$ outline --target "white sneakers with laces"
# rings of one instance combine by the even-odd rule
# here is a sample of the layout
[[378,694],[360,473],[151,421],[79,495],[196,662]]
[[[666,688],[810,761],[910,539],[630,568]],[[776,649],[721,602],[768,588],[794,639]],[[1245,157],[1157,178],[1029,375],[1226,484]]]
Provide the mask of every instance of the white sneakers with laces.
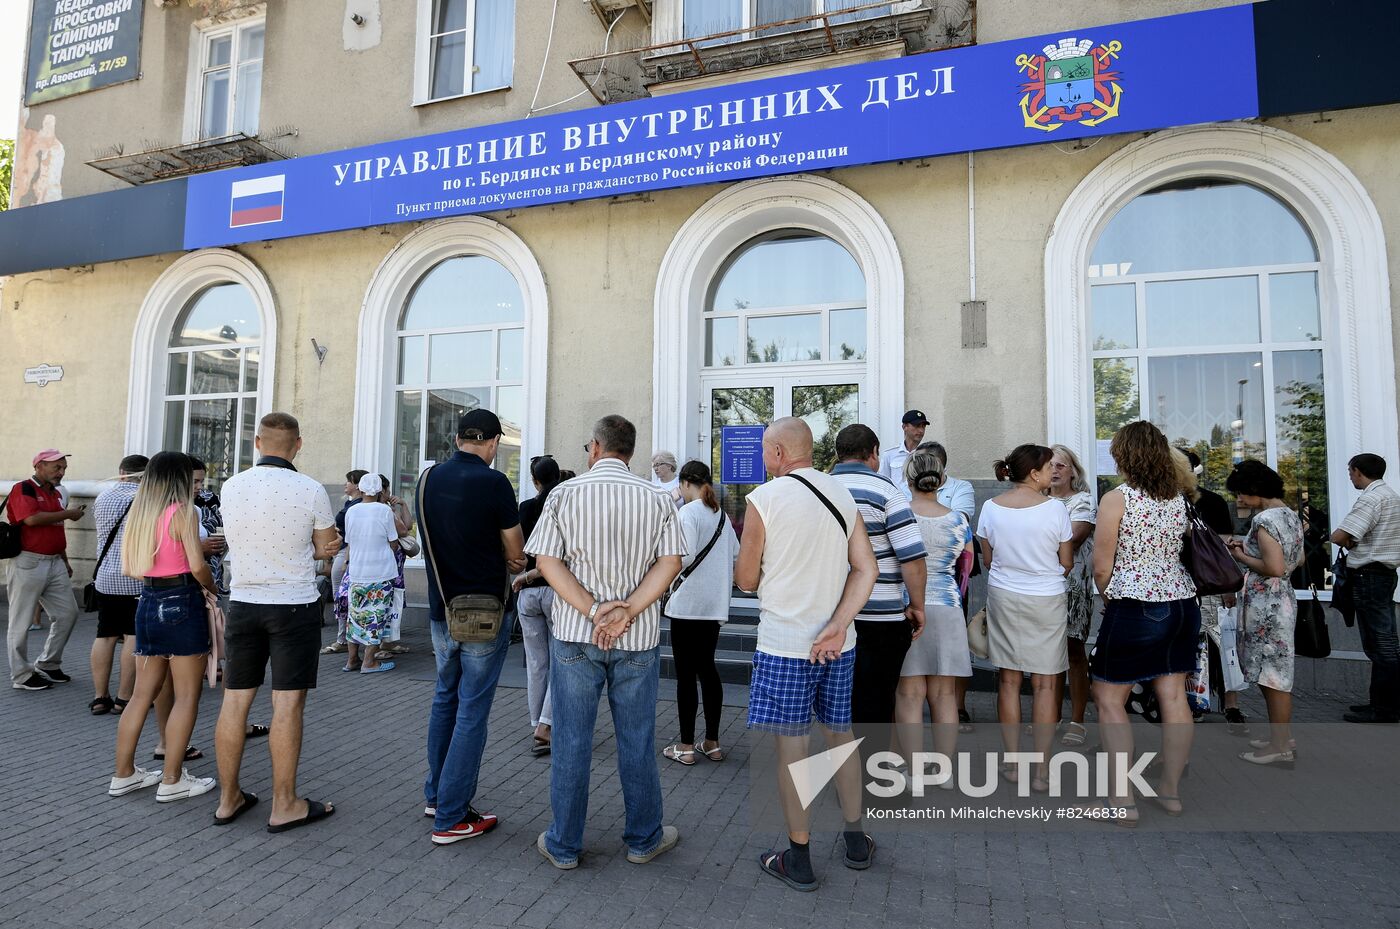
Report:
[[154,786],[160,782],[163,776],[160,770],[149,771],[141,767],[136,766],[132,775],[125,777],[113,776],[110,782],[108,794],[112,797],[119,797],[147,787]]
[[158,788],[156,798],[157,802],[163,803],[197,796],[208,792],[216,786],[216,778],[208,777],[196,777],[190,774],[187,769],[182,768],[180,780],[173,784],[167,784],[161,783]]

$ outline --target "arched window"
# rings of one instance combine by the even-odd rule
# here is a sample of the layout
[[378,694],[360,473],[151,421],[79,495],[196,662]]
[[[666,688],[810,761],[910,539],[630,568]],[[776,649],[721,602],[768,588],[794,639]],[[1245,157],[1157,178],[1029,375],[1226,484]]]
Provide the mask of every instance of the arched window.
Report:
[[261,314],[252,295],[242,283],[222,282],[203,288],[186,305],[173,324],[167,346],[162,449],[181,449],[206,461],[209,481],[216,489],[224,479],[253,464],[253,437],[257,422],[262,340]]
[[803,230],[783,230],[753,238],[732,255],[713,284],[705,308],[705,367],[725,367],[752,364],[834,361],[863,361],[866,354],[866,283],[858,264],[841,245],[827,237]]
[[521,426],[525,416],[524,368],[524,302],[518,280],[496,260],[476,254],[447,258],[434,266],[414,284],[400,317],[396,335],[394,466],[396,493],[409,495],[424,464],[446,460],[455,449],[452,441],[461,414],[483,406],[497,413],[505,430],[495,464],[519,490]]
[[1204,465],[1201,483],[1220,493],[1234,461],[1255,457],[1275,467],[1285,479],[1287,500],[1295,507],[1304,499],[1319,510],[1328,510],[1327,425],[1323,386],[1323,312],[1318,292],[1321,263],[1309,230],[1287,205],[1262,189],[1239,181],[1198,178],[1158,187],[1128,202],[1105,227],[1089,257],[1089,343],[1094,375],[1093,414],[1101,485],[1113,483],[1105,445],[1122,424],[1143,417],[1156,423],[1175,446],[1196,450]]

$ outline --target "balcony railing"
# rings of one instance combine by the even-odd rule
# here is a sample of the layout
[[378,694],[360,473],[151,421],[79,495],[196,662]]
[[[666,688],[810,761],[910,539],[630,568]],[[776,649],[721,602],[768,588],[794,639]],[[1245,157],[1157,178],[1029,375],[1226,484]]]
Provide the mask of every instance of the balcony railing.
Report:
[[599,103],[619,102],[647,96],[654,85],[818,58],[852,50],[868,49],[900,43],[904,54],[976,44],[975,0],[922,0],[886,1],[768,23],[759,23],[743,28],[577,59],[568,63]]
[[287,154],[265,140],[241,133],[175,146],[151,146],[142,151],[129,154],[120,152],[90,161],[89,165],[130,184],[137,185],[232,167],[256,164],[288,158]]

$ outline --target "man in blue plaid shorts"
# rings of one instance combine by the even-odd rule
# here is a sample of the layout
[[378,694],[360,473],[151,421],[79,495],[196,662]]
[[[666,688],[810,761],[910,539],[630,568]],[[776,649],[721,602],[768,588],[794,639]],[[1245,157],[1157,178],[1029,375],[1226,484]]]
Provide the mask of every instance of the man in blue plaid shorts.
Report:
[[[813,436],[807,424],[798,418],[777,419],[763,434],[764,467],[775,478],[748,494],[743,536],[734,581],[742,590],[757,590],[760,614],[748,713],[748,727],[775,733],[779,766],[779,790],[791,847],[767,852],[760,857],[761,869],[796,889],[809,892],[818,886],[811,866],[809,821],[788,767],[808,756],[808,734],[815,717],[831,749],[851,741],[851,697],[856,639],[853,620],[872,593],[878,566],[853,497],[836,479],[813,468]],[[856,870],[870,867],[875,845],[861,825],[861,787],[859,766],[852,757],[835,775],[845,823],[846,865]]]

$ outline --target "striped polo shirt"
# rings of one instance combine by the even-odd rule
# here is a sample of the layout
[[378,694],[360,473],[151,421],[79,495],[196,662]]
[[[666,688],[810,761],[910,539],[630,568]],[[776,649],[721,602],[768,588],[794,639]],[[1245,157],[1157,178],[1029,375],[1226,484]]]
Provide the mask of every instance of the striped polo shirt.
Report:
[[1348,552],[1348,566],[1354,568],[1376,563],[1392,568],[1400,564],[1400,495],[1382,480],[1377,479],[1366,487],[1338,528],[1352,537],[1356,543]]
[[[557,485],[547,498],[525,548],[527,554],[561,559],[581,585],[599,602],[628,599],[659,557],[687,555],[687,547],[670,493],[631,473],[623,461],[604,457],[586,473]],[[595,625],[562,597],[555,597],[551,620],[553,637],[565,642],[590,643]],[[659,644],[660,602],[651,603],[613,647],[627,651],[646,651]]]
[[906,601],[901,564],[925,558],[926,551],[917,522],[903,493],[888,479],[860,462],[848,461],[837,464],[830,473],[850,491],[863,520],[877,561],[879,575],[870,599],[856,618],[860,620],[891,621],[903,619]]

